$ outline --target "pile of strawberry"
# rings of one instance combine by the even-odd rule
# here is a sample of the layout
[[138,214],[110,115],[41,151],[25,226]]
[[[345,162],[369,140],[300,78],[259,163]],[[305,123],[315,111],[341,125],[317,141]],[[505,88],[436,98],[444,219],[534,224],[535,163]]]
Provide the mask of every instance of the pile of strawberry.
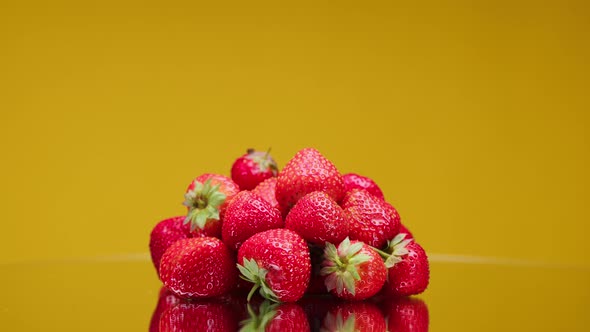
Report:
[[225,294],[236,289],[249,290],[248,301],[258,289],[262,297],[277,302],[296,302],[306,294],[330,293],[339,298],[349,300],[360,300],[369,298],[380,292],[396,296],[418,295],[427,288],[429,280],[429,267],[426,253],[401,223],[399,214],[393,206],[386,201],[378,185],[369,178],[351,173],[342,175],[333,164],[314,148],[305,148],[296,153],[280,172],[275,162],[268,153],[250,150],[234,162],[231,171],[231,178],[217,174],[202,174],[193,180],[186,191],[184,204],[188,210],[187,215],[167,219],[158,223],[151,232],[150,243],[151,257],[161,280],[169,291],[183,298],[209,298]]

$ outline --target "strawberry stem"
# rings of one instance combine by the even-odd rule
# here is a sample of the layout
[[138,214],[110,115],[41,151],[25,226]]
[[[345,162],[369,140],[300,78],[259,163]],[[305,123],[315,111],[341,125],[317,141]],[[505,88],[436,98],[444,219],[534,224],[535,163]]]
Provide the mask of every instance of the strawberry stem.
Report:
[[260,284],[254,284],[254,285],[249,292],[247,296],[247,302],[251,302],[250,301],[253,295],[260,286]]

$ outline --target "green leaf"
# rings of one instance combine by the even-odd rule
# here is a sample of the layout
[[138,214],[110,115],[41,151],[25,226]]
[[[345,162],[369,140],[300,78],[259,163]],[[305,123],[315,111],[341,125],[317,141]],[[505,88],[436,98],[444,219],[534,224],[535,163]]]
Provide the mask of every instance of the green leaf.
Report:
[[345,288],[350,294],[355,295],[355,282],[352,276],[348,277],[343,278]]

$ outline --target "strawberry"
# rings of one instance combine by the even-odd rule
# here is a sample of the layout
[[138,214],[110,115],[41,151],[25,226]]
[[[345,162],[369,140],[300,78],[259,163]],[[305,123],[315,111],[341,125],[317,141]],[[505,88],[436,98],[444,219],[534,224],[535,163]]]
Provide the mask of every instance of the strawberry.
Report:
[[351,241],[347,238],[339,244],[337,249],[332,243],[327,243],[324,252],[325,259],[322,265],[321,275],[325,276],[325,284],[328,290],[336,296],[343,299],[350,300],[360,300],[368,298],[378,293],[386,281],[387,270],[383,260],[378,253],[365,243],[358,241]]
[[271,178],[267,179],[262,182],[255,187],[252,192],[258,195],[270,203],[274,207],[278,209],[279,205],[276,196],[276,186],[277,180],[276,176]]
[[379,186],[371,179],[367,177],[353,173],[348,173],[343,175],[343,179],[346,191],[350,191],[353,189],[364,189],[375,196],[383,200],[384,200],[384,196]]
[[177,241],[168,248],[162,257],[160,265],[160,278],[166,287],[179,296],[183,297],[196,298],[212,297],[226,293],[234,287],[237,279],[237,271],[235,267],[235,260],[233,254],[221,240],[211,237],[202,237],[184,239]]
[[205,173],[194,179],[188,187],[185,196],[185,201],[182,203],[188,208],[188,213],[185,219],[184,223],[190,223],[192,230],[198,229],[203,231],[210,236],[221,237],[221,221],[227,204],[239,191],[239,187],[229,178],[222,175]]
[[423,292],[428,286],[429,282],[429,264],[427,256],[423,248],[412,239],[406,239],[406,234],[400,233],[393,239],[389,243],[384,252],[378,251],[385,260],[385,264],[388,269],[388,281],[386,287],[387,291],[396,296],[403,296],[419,294]]
[[237,184],[241,190],[253,190],[258,184],[267,179],[272,177],[276,177],[278,172],[278,168],[277,164],[269,154],[270,150],[266,152],[255,151],[254,149],[248,149],[247,153],[238,158],[233,164],[231,170],[231,179]]
[[427,306],[421,299],[410,297],[393,297],[386,304],[387,320],[388,326],[390,331],[409,332],[427,332],[429,328],[429,314]]
[[282,228],[284,224],[280,213],[278,209],[272,207],[269,203],[259,196],[249,191],[240,191],[232,200],[227,207],[222,225],[222,239],[227,246],[232,249],[237,250],[244,241],[254,234],[270,229],[277,228]]
[[321,331],[324,332],[354,332],[358,331],[367,332],[386,332],[386,322],[381,312],[377,306],[369,302],[344,302],[337,305],[332,309],[328,313],[324,318]]
[[212,236],[212,234],[206,234],[210,229],[201,230],[197,229],[190,231],[190,225],[183,222],[185,220],[185,216],[178,216],[176,217],[170,218],[160,221],[153,229],[150,235],[150,242],[149,244],[152,261],[158,272],[159,270],[159,265],[162,256],[168,247],[178,240],[186,238],[197,237]]
[[386,244],[387,240],[391,239],[398,233],[400,221],[399,215],[391,205],[362,189],[351,189],[344,197],[341,205],[346,213],[349,221],[349,235],[351,239],[362,241],[374,247],[381,248]]
[[267,299],[278,302],[295,302],[303,296],[309,283],[311,266],[309,250],[303,238],[293,231],[285,229],[271,229],[254,235],[245,241],[239,249],[238,254],[238,267],[244,279],[254,283],[248,297],[248,302],[256,290],[260,287],[260,294]]
[[271,332],[303,332],[310,331],[310,327],[305,313],[302,307],[295,303],[279,303],[272,304],[267,299],[258,306],[258,312],[257,314],[249,303],[248,310],[250,314],[250,318],[241,322],[242,327],[239,332],[256,332],[260,331]]
[[282,212],[285,216],[289,209],[303,196],[314,191],[324,191],[336,201],[340,201],[344,193],[344,184],[341,175],[335,166],[318,151],[312,148],[306,148],[301,150],[289,161],[278,175],[276,189],[276,197]]
[[316,191],[303,196],[293,207],[288,214],[285,220],[285,228],[293,230],[303,237],[308,242],[322,246],[327,242],[334,243],[341,243],[348,235],[348,223],[344,211],[326,192]]
[[157,271],[159,271],[160,261],[162,256],[168,247],[178,240],[191,237],[190,226],[183,223],[184,216],[169,218],[161,221],[155,226],[151,232],[149,245],[152,261]]
[[162,313],[160,318],[159,331],[164,332],[193,331],[198,331],[235,332],[238,327],[238,322],[230,306],[224,303],[209,301],[200,301],[196,302],[182,302]]
[[150,321],[149,332],[159,332],[159,328],[160,318],[163,312],[174,306],[179,303],[181,299],[168,290],[166,287],[162,287],[160,291],[159,296],[158,302],[155,310]]

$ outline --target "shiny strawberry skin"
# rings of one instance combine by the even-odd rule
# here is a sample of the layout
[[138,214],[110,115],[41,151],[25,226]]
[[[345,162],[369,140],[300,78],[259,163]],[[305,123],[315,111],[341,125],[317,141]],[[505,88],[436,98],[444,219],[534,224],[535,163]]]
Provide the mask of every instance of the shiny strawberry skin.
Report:
[[367,177],[354,173],[348,173],[343,175],[343,179],[346,191],[349,191],[353,189],[364,189],[366,190],[375,196],[383,200],[385,199],[382,191],[375,181]]
[[[379,292],[382,288],[386,281],[387,275],[387,268],[386,268],[383,260],[379,254],[365,243],[364,242],[360,253],[370,256],[370,260],[359,265],[357,269],[360,279],[355,281],[355,294],[351,294],[345,287],[339,295],[336,289],[331,289],[332,294],[342,299],[349,300],[363,300],[371,297]],[[360,241],[351,241],[351,244],[353,244]]]
[[413,297],[394,297],[386,304],[387,320],[390,331],[409,332],[428,332],[429,328],[429,314],[427,306],[421,299]]
[[237,272],[234,255],[221,240],[211,237],[199,237],[179,240],[170,246],[162,257],[160,265],[160,278],[166,287],[178,296],[186,298],[203,298],[221,295],[226,293],[234,288],[237,280]]
[[267,179],[262,182],[255,187],[252,192],[258,195],[264,199],[271,204],[275,208],[279,209],[279,204],[276,198],[276,186],[277,180],[276,176],[271,178]]
[[276,197],[282,212],[285,216],[290,209],[300,198],[309,193],[315,191],[324,191],[336,201],[340,201],[344,193],[344,184],[342,176],[334,165],[317,150],[312,148],[306,148],[301,150],[287,163],[278,176],[276,188]]
[[294,302],[300,299],[304,294],[310,280],[310,275],[311,267],[309,249],[304,239],[296,233],[290,230],[284,229],[273,229],[255,234],[243,243],[238,252],[238,260],[239,264],[244,264],[244,258],[255,260],[260,267],[267,270],[266,281],[272,291],[276,294],[277,298],[280,302]]
[[163,312],[160,318],[159,332],[199,331],[234,332],[238,330],[238,322],[236,317],[230,306],[224,303],[208,301],[200,301],[196,302],[183,302],[176,305]]
[[251,236],[257,233],[274,228],[282,228],[284,224],[279,210],[273,207],[264,199],[250,191],[240,191],[232,200],[227,207],[222,225],[222,239],[229,248],[237,251],[241,244]]
[[258,184],[267,179],[272,177],[276,177],[278,173],[278,168],[276,163],[267,152],[255,151],[249,148],[248,152],[240,157],[233,163],[231,171],[231,179],[237,184],[241,190],[253,190]]
[[184,224],[183,222],[185,218],[184,216],[178,216],[176,217],[170,218],[160,221],[153,229],[150,235],[150,241],[149,245],[152,261],[157,271],[159,271],[160,260],[165,251],[174,243],[179,240],[192,237],[208,236],[207,229],[201,231],[197,230],[190,232],[190,224]]
[[367,191],[362,189],[353,189],[345,194],[341,204],[348,218],[349,224],[349,235],[351,239],[362,241],[374,247],[379,248],[383,247],[387,241],[391,239],[398,233],[400,221],[399,215],[393,215],[394,208],[386,202],[374,196]]
[[293,230],[303,237],[308,242],[322,246],[326,242],[335,243],[339,243],[348,236],[348,221],[344,212],[340,206],[327,194],[321,191],[316,191],[303,196],[293,207],[290,211],[285,220],[285,228]]
[[332,308],[324,319],[322,329],[322,331],[337,332],[343,331],[342,327],[337,326],[337,317],[340,316],[345,325],[348,320],[354,320],[354,327],[351,331],[374,332],[386,332],[387,330],[385,318],[380,310],[375,304],[368,302],[346,302],[337,304],[334,308]]
[[394,266],[388,269],[388,278],[387,289],[392,295],[399,296],[404,296],[420,294],[428,287],[429,281],[429,263],[425,250],[417,243],[414,240],[405,247],[410,253],[401,257],[401,262],[396,263]]

